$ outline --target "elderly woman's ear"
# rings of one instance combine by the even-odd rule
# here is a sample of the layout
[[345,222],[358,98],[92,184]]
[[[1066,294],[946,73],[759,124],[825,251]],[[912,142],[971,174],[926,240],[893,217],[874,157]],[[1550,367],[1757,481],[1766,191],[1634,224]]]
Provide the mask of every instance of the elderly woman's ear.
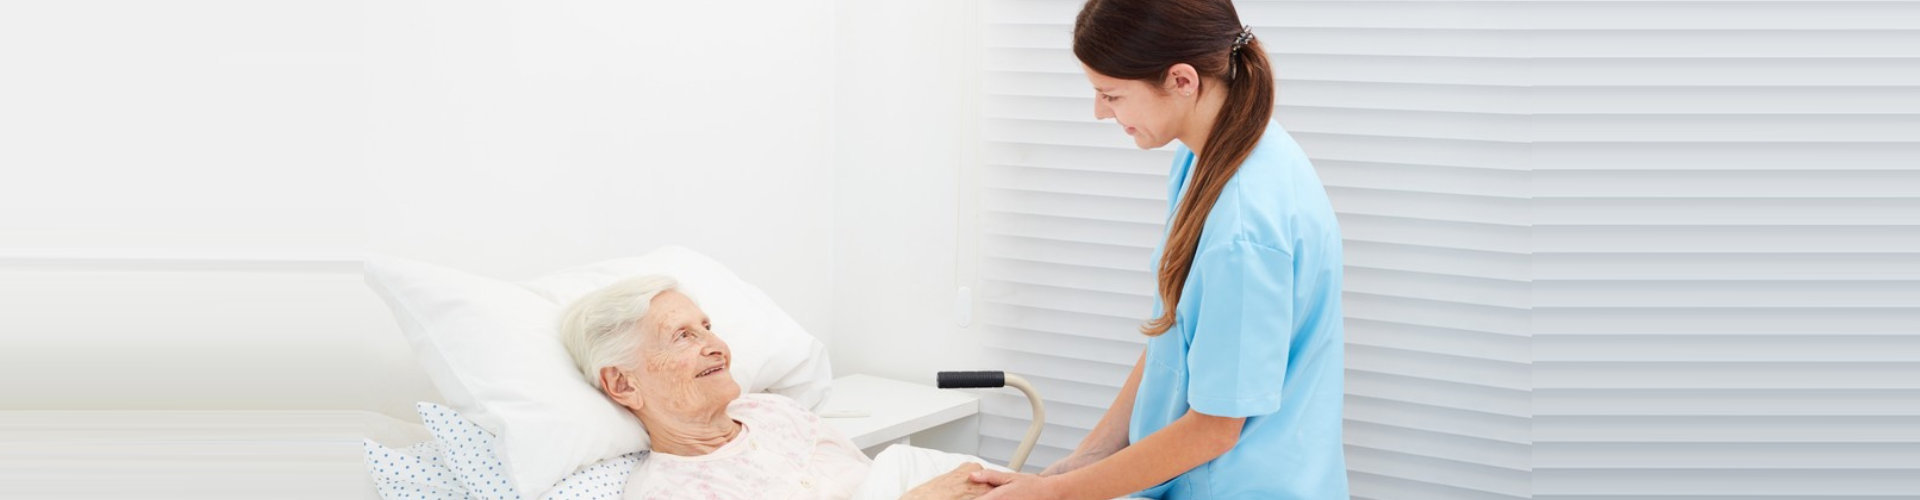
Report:
[[634,380],[616,367],[608,366],[601,369],[599,375],[602,388],[608,397],[617,403],[637,414],[643,405],[643,400],[634,384]]

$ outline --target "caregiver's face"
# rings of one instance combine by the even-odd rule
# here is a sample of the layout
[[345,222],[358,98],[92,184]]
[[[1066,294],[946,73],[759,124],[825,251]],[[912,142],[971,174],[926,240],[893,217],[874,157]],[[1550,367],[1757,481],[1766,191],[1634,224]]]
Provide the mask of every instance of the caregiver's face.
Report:
[[1176,94],[1143,81],[1113,78],[1099,73],[1083,65],[1083,69],[1095,92],[1095,119],[1114,119],[1141,149],[1153,149],[1167,144],[1178,137],[1179,100],[1175,98]]
[[740,389],[728,370],[731,359],[729,346],[711,331],[711,321],[687,296],[670,290],[654,296],[645,316],[639,322],[641,371],[636,388],[646,405],[660,405],[659,409],[678,414],[698,413],[724,407],[740,395]]

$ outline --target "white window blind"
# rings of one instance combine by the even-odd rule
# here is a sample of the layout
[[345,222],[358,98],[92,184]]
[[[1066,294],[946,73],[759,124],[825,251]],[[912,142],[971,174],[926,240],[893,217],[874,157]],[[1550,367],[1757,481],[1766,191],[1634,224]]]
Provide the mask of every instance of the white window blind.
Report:
[[[1312,157],[1339,214],[1346,243],[1347,459],[1355,498],[1878,498],[1920,495],[1920,142],[1920,9],[1914,2],[1695,1],[1242,1],[1238,10],[1265,43],[1280,80],[1277,116]],[[1110,123],[1093,121],[1090,91],[1068,47],[1078,0],[997,0],[986,4],[980,257],[983,327],[1007,369],[1033,378],[1050,400],[1049,428],[1029,464],[1042,467],[1070,451],[1098,419],[1144,345],[1136,328],[1154,303],[1149,259],[1163,222],[1170,150],[1139,151]],[[981,452],[1003,460],[1026,428],[1027,409],[1015,395],[987,399]]]
[[[1068,1],[992,1],[982,6],[984,53],[981,193],[978,198],[979,318],[986,342],[1001,358],[1000,367],[1033,380],[1048,400],[1048,426],[1027,464],[1036,471],[1068,454],[1098,421],[1146,344],[1136,327],[1152,309],[1153,291],[1148,265],[1165,214],[1166,180],[1171,150],[1140,152],[1114,126],[1093,121],[1089,87],[1068,49],[1070,25],[1080,3]],[[1015,394],[989,394],[983,401],[981,454],[1003,462],[1024,434],[1030,415],[1025,401]]]
[[1807,499],[1920,498],[1920,141],[1920,3],[1836,1],[1535,2],[1533,110],[1535,114],[1534,490],[1539,499],[1728,498]]

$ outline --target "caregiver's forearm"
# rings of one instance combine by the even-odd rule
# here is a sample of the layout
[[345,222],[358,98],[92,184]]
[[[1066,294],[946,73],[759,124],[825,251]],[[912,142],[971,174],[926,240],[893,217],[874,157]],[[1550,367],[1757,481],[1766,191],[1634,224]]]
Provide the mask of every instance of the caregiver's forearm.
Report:
[[1111,405],[1097,424],[1070,455],[1045,470],[1041,475],[1056,475],[1066,473],[1111,455],[1127,446],[1131,415],[1137,389],[1142,376],[1146,356],[1144,351]]
[[1191,411],[1158,431],[1102,460],[1075,471],[1054,477],[1073,498],[1104,499],[1122,496],[1160,484],[1224,454],[1236,444],[1245,418],[1217,417]]

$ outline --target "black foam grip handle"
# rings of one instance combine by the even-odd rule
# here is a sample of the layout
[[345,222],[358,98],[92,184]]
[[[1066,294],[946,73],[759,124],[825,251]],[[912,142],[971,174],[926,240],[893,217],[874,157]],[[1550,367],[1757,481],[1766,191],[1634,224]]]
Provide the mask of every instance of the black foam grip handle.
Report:
[[937,387],[943,389],[970,388],[997,388],[1005,386],[1005,373],[1001,371],[943,371],[937,373],[936,382]]

